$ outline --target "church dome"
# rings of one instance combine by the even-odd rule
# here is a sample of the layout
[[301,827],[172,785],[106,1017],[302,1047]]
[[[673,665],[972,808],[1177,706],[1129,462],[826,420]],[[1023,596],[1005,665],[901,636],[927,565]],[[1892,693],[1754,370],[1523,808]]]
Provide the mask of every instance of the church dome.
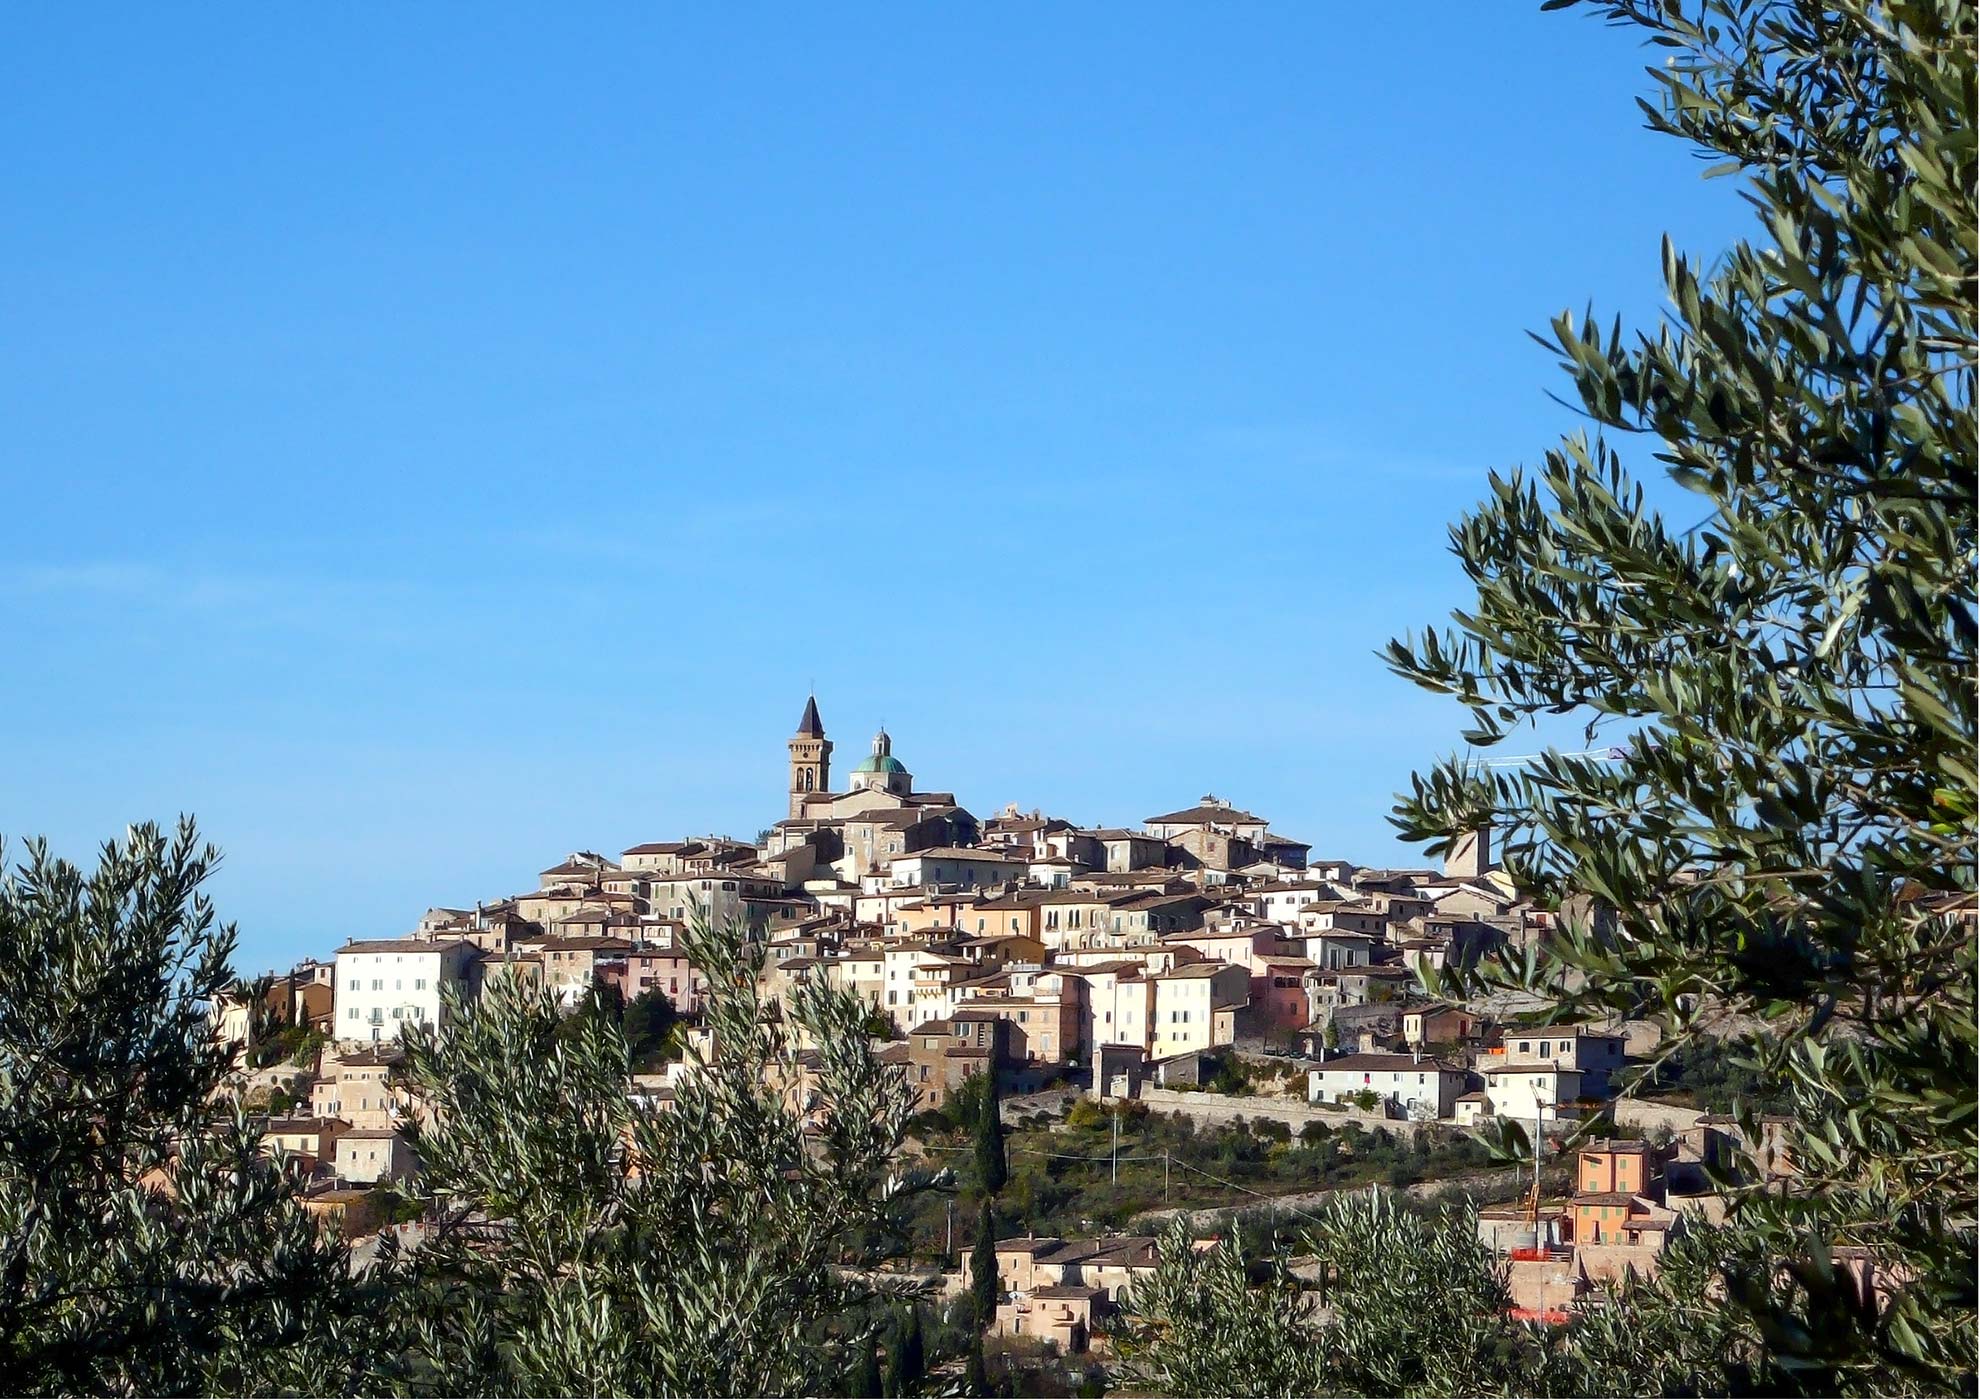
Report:
[[876,735],[872,743],[872,751],[869,757],[859,762],[852,771],[856,774],[884,773],[889,774],[904,774],[908,772],[905,765],[891,755],[891,738],[883,728]]

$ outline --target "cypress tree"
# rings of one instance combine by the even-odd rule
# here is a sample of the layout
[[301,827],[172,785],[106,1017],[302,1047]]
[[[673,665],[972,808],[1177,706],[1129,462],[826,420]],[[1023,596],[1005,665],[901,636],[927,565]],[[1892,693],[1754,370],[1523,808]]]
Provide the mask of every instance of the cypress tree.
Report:
[[901,1381],[906,1368],[905,1355],[905,1326],[896,1315],[893,1327],[889,1330],[885,1344],[886,1356],[884,1384],[882,1394],[888,1397],[896,1397],[902,1394]]
[[982,1397],[990,1394],[983,1353],[981,1335],[973,1336],[968,1351],[963,1390],[965,1396]]
[[926,1373],[925,1348],[919,1306],[910,1305],[903,1348],[903,1366],[901,1390],[903,1394],[918,1391]]
[[1003,1126],[1001,1121],[1000,1098],[994,1073],[986,1075],[975,1139],[975,1160],[980,1188],[986,1197],[995,1196],[1007,1181],[1007,1168]]
[[857,1348],[848,1379],[846,1393],[850,1400],[877,1400],[882,1394],[882,1379],[877,1355],[870,1339]]
[[979,1333],[993,1322],[998,1295],[1000,1291],[994,1240],[994,1224],[991,1204],[987,1196],[981,1203],[977,1238],[971,1254],[971,1291],[974,1308],[976,1327]]
[[926,1372],[925,1348],[918,1308],[910,1306],[905,1315],[897,1318],[888,1349],[887,1394],[902,1398],[918,1393]]

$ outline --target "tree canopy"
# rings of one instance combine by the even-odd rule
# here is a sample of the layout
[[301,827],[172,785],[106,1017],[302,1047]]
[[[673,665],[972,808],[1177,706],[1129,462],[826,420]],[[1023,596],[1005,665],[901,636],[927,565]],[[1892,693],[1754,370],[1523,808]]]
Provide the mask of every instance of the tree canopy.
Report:
[[0,1363],[8,1387],[25,1392],[170,1394],[361,1389],[366,1365],[350,1342],[357,1297],[345,1250],[305,1215],[291,1162],[263,1150],[260,1126],[224,1089],[232,1052],[214,1036],[208,1010],[233,984],[234,929],[219,925],[203,888],[219,859],[185,820],[172,835],[146,824],[103,846],[87,874],[35,842],[0,884]]
[[413,1389],[515,1393],[815,1394],[839,1392],[876,1340],[862,1308],[888,1291],[864,1270],[891,1211],[926,1179],[895,1165],[914,1103],[901,1068],[880,1063],[863,1032],[864,1010],[855,994],[805,980],[779,1008],[762,1003],[755,988],[765,955],[761,937],[737,924],[713,925],[697,914],[681,940],[709,987],[705,1015],[711,1049],[691,1055],[669,1108],[648,1111],[630,1096],[630,1054],[624,1034],[604,1016],[564,1016],[551,993],[510,978],[492,981],[477,1001],[451,1005],[444,1038],[422,1028],[405,1033],[407,1083],[430,1111],[413,1133],[421,1171],[414,1188],[439,1206],[446,1222],[419,1250],[392,1263],[407,1311],[407,1383]]
[[[1143,1360],[1168,1388],[1238,1394],[1328,1389],[1971,1393],[1975,1378],[1976,1021],[1975,332],[1975,16],[1971,4],[1793,0],[1592,0],[1586,7],[1649,40],[1660,58],[1646,119],[1742,179],[1759,231],[1705,268],[1666,242],[1667,319],[1646,334],[1563,313],[1545,335],[1594,430],[1566,438],[1537,468],[1491,475],[1488,495],[1450,533],[1475,595],[1446,627],[1397,640],[1386,654],[1397,673],[1467,708],[1466,745],[1488,751],[1527,726],[1577,726],[1582,750],[1496,768],[1466,753],[1416,778],[1397,808],[1399,829],[1440,853],[1480,827],[1502,834],[1505,871],[1521,894],[1560,915],[1556,929],[1480,968],[1444,974],[1454,995],[1517,989],[1542,998],[1552,1022],[1622,1016],[1659,1027],[1658,1064],[1714,1052],[1738,1059],[1741,1081],[1789,1106],[1787,1186],[1734,1185],[1730,1228],[1694,1230],[1655,1281],[1627,1286],[1548,1339],[1494,1321],[1473,1260],[1430,1287],[1470,1305],[1453,1315],[1425,1296],[1413,1312],[1376,1306],[1384,1282],[1327,1326],[1306,1315],[1288,1284],[1242,1291],[1235,1259],[1165,1252],[1163,1276],[1143,1297]],[[1686,493],[1682,517],[1667,521],[1622,456],[1633,441]],[[1348,1235],[1376,1256],[1399,1224],[1332,1214],[1315,1236]],[[1429,1375],[1383,1368],[1395,1336],[1449,1368],[1472,1356],[1489,1364]],[[1316,1373],[1287,1374],[1283,1353],[1251,1338],[1306,1332]],[[1839,1246],[1868,1256],[1871,1283],[1836,1260]],[[1371,1347],[1342,1349],[1341,1327],[1372,1326]],[[1737,1105],[1749,1140],[1757,1138],[1750,1097]]]
[[[1738,1056],[1791,1096],[1793,1189],[1739,1201],[1783,1259],[1819,1259],[1832,1243],[1869,1249],[1891,1297],[1883,1308],[1844,1307],[1847,1275],[1811,1267],[1792,1306],[1765,1287],[1728,1292],[1784,1366],[1804,1359],[1825,1384],[1970,1382],[1974,1359],[1975,1029],[1975,20],[1971,4],[1790,0],[1607,0],[1590,6],[1659,47],[1648,120],[1741,177],[1760,230],[1705,269],[1666,242],[1667,319],[1647,334],[1563,313],[1546,335],[1595,431],[1567,438],[1536,470],[1492,475],[1489,497],[1452,529],[1452,545],[1476,591],[1454,624],[1391,645],[1395,670],[1468,708],[1467,744],[1488,750],[1529,722],[1580,722],[1583,746],[1608,751],[1492,770],[1463,755],[1418,778],[1397,811],[1401,830],[1438,848],[1483,825],[1504,833],[1504,867],[1522,893],[1564,913],[1558,933],[1486,970],[1489,981],[1545,995],[1560,1020],[1607,1014],[1657,1022],[1669,1057],[1723,1031]],[[1681,519],[1665,520],[1615,445],[1634,438],[1689,496]],[[1802,1336],[1795,1306],[1823,1313],[1833,1300],[1847,1335]]]

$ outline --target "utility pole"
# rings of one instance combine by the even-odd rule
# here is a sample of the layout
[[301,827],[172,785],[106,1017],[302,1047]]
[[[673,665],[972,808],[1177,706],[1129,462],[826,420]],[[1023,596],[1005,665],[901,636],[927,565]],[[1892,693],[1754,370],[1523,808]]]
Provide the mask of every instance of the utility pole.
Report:
[[1163,1155],[1164,1167],[1164,1177],[1163,1198],[1166,1205],[1169,1198],[1170,1180],[1170,1168],[1171,1158],[1169,1153],[1165,1151]]
[[952,1194],[947,1199],[945,1249],[945,1268],[954,1258],[954,1198]]
[[1111,1182],[1116,1185],[1118,1181],[1118,1153],[1119,1117],[1118,1106],[1112,1115]]

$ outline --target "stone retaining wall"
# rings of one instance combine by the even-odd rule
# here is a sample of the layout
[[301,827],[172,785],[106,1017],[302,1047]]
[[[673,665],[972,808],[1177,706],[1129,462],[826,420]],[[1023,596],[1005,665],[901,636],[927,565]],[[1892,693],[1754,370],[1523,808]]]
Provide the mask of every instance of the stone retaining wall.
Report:
[[1183,1113],[1198,1123],[1226,1123],[1241,1117],[1248,1120],[1268,1119],[1285,1123],[1296,1133],[1310,1122],[1321,1122],[1337,1129],[1354,1123],[1366,1127],[1381,1127],[1398,1134],[1413,1133],[1421,1127],[1437,1127],[1353,1109],[1331,1109],[1287,1099],[1180,1091],[1144,1087],[1138,1099],[1153,1111]]
[[1674,1134],[1694,1125],[1703,1114],[1702,1110],[1674,1105],[1638,1100],[1617,1100],[1612,1106],[1613,1116],[1619,1129],[1641,1133],[1660,1126],[1668,1127]]

